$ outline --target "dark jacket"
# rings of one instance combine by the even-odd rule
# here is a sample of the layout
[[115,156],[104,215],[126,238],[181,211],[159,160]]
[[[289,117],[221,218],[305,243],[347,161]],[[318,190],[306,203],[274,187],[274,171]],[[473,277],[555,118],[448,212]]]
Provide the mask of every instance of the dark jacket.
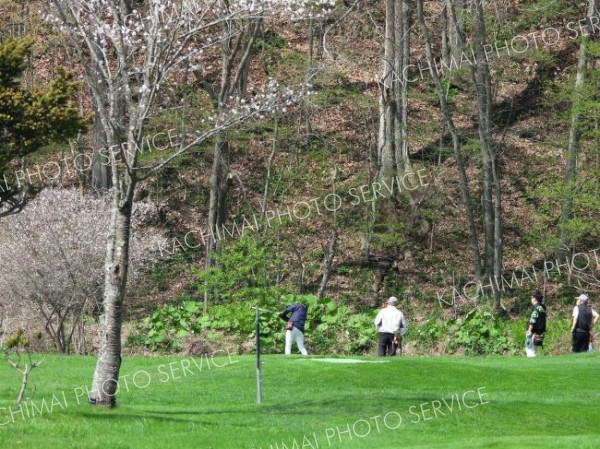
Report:
[[307,314],[307,308],[305,304],[296,304],[290,305],[278,315],[287,322],[288,321],[292,321],[293,325],[298,329],[303,332]]
[[578,305],[579,311],[576,325],[576,329],[588,332],[590,332],[593,319],[593,315],[591,309],[585,304]]
[[532,313],[530,319],[528,323],[532,325],[532,329],[533,333],[538,334],[543,334],[546,329],[546,305],[539,303],[533,307]]

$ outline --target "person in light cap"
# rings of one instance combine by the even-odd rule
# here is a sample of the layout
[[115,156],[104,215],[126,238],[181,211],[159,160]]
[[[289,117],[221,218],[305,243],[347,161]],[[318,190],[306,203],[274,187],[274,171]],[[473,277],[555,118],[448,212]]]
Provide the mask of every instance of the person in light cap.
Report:
[[396,308],[398,301],[396,297],[392,296],[387,300],[387,307],[381,309],[378,313],[374,321],[378,334],[378,356],[394,356],[396,352],[394,345],[395,341],[399,343],[402,336],[406,331],[406,320],[402,312]]
[[589,307],[588,303],[589,299],[586,294],[581,294],[576,298],[577,302],[573,310],[572,330],[572,352],[587,352],[589,347],[590,335],[593,325],[598,319],[598,314]]

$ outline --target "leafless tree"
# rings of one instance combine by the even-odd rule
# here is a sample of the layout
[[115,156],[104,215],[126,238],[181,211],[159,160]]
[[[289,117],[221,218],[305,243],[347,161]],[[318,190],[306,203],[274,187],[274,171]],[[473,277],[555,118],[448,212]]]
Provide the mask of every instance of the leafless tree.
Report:
[[[100,197],[82,195],[76,191],[60,189],[46,189],[29,203],[21,213],[4,218],[0,223],[0,256],[4,262],[0,285],[6,307],[14,314],[16,309],[31,308],[40,319],[44,329],[59,353],[69,354],[74,333],[84,314],[89,314],[98,306],[102,296],[104,250],[107,239],[107,231],[110,214],[110,202],[106,196]],[[138,230],[141,221],[153,207],[147,203],[135,203],[133,209],[134,224],[132,262],[135,273],[155,258],[154,251],[165,240],[156,233]]]

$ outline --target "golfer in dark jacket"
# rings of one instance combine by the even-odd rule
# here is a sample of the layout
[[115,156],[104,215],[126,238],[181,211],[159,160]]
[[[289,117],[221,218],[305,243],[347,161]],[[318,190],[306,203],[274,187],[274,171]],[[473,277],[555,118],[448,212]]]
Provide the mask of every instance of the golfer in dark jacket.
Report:
[[572,352],[587,352],[589,347],[590,332],[593,326],[594,318],[592,310],[588,306],[588,295],[582,294],[577,297],[577,302],[573,311],[572,332]]
[[306,305],[298,303],[289,306],[278,315],[286,322],[286,331],[285,354],[290,356],[291,352],[292,342],[295,341],[300,352],[304,355],[308,355],[304,345],[304,329],[307,313],[307,309]]

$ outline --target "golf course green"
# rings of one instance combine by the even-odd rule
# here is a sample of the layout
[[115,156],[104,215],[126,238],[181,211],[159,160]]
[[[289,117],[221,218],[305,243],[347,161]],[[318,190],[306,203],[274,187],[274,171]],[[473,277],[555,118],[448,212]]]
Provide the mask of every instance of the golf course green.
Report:
[[95,358],[49,356],[31,375],[28,399],[19,413],[14,406],[20,383],[19,374],[6,365],[0,367],[0,448],[64,448],[90,449],[163,448],[202,449],[363,448],[600,448],[600,389],[598,385],[600,354],[551,356],[529,359],[522,357],[401,357],[381,359],[366,357],[336,358],[272,355],[263,358],[262,374],[263,402],[256,404],[256,362],[252,356],[239,356],[233,352],[199,358],[183,357],[132,357],[124,359],[119,386],[118,406],[111,411],[88,406],[86,400]]

